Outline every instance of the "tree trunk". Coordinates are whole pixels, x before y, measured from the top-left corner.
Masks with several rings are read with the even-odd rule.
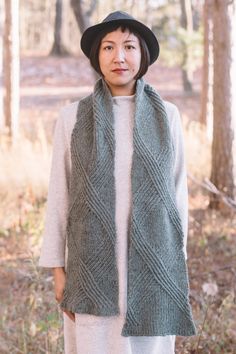
[[[96,0],[92,0],[89,8],[86,12],[82,5],[83,1],[81,0],[71,0],[71,6],[73,11],[79,28],[81,33],[83,33],[87,27],[88,28],[90,25],[90,18],[92,14],[95,9],[96,5]]]
[[[4,65],[3,63],[4,71],[5,99],[4,103],[5,113],[5,123],[8,129],[10,135],[13,141],[18,134],[19,126],[19,0],[5,0],[5,18],[4,41]]]
[[[192,62],[191,64],[192,58],[191,52],[190,50],[186,44],[184,44],[184,49],[182,65],[182,73],[183,87],[185,92],[192,92],[193,90],[191,80],[192,82]],[[181,18],[180,22],[182,27],[186,30],[188,31],[189,35],[191,35],[193,31],[193,17],[192,12],[191,1],[189,0],[180,0],[181,12]]]
[[[129,11],[132,16],[135,8],[135,0],[131,0],[130,3]]]
[[[50,54],[53,55],[62,56],[68,54],[62,43],[61,33],[62,31],[62,11],[63,7],[62,4],[62,0],[56,0],[55,22],[54,27],[54,41]]]
[[[213,5],[213,47],[214,69],[213,96],[213,117],[214,115],[213,130],[212,159],[211,181],[217,188],[228,196],[234,198],[233,154],[233,141],[234,137],[233,126],[233,119],[235,119],[235,115],[233,111],[232,71],[232,42],[233,38],[231,29],[233,21],[233,17],[235,1],[214,0]],[[220,202],[216,195],[210,195],[210,207],[217,209],[220,207]]]
[[[3,6],[3,2],[4,1],[0,0],[0,132],[3,130],[4,126],[4,121],[3,102],[3,54],[2,56],[3,50],[3,20],[4,22],[3,13],[4,11]]]
[[[201,101],[201,109],[200,118],[199,120],[201,124],[206,126],[207,124],[207,113],[208,109],[207,108],[209,100],[209,70],[210,62],[209,64],[210,46],[210,40],[209,35],[210,37],[210,21],[209,4],[209,0],[205,0],[204,2],[203,11],[203,25],[204,29],[203,48],[203,58],[202,79]]]
[[[77,24],[80,30],[81,34],[90,26],[90,18],[92,14],[96,7],[97,1],[95,0],[91,0],[89,8],[86,10],[84,9],[82,5],[83,1],[81,0],[71,0],[71,6],[75,16]],[[98,73],[94,70],[93,71],[94,80],[96,81],[99,77]]]
[[[146,20],[146,25],[150,28],[152,28],[152,16],[153,12],[151,6],[150,0],[145,0],[145,4]]]

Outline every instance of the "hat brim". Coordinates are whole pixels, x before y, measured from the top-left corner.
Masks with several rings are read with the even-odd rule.
[[[107,22],[103,22],[99,24],[92,26],[85,30],[82,36],[80,44],[83,52],[89,59],[90,55],[90,51],[94,40],[100,31],[104,30],[114,25],[114,24],[121,25],[126,25],[130,27],[140,35],[145,41],[147,45],[149,51],[150,57],[150,65],[155,62],[159,55],[159,44],[153,32],[146,26],[140,22],[132,19],[118,19]]]

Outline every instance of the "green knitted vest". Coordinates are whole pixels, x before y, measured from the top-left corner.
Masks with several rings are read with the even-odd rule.
[[[188,279],[183,246],[183,234],[180,217],[176,206],[173,170],[173,149],[167,115],[162,100],[155,90],[141,79],[137,81],[135,100],[135,119],[133,133],[133,155],[131,175],[132,187],[132,214],[130,220],[128,234],[128,284],[126,320],[122,332],[122,336],[153,336],[176,335],[187,336],[196,334],[188,297]],[[115,148],[113,111],[111,94],[105,82],[101,79],[96,84],[93,94],[80,101],[77,114],[77,118],[71,137],[71,157],[72,163],[67,230],[68,257],[65,289],[61,307],[76,313],[83,313],[101,316],[113,316],[119,314],[118,299],[118,275],[115,254],[116,239],[115,214],[114,163]]]

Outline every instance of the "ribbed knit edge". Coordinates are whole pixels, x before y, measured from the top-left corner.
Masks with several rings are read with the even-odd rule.
[[[181,331],[177,330],[167,331],[160,331],[160,330],[156,324],[154,324],[150,323],[147,331],[144,330],[141,326],[136,328],[125,325],[122,330],[122,336],[126,337],[133,336],[166,336],[170,335],[183,336],[193,336],[197,334],[196,328],[191,326],[190,326],[189,330],[188,328],[181,329]]]
[[[73,313],[86,314],[98,316],[103,316],[107,317],[114,316],[119,316],[120,314],[118,306],[116,309],[114,308],[113,310],[103,307],[102,309],[102,307],[98,309],[93,308],[92,310],[86,309],[82,309],[75,305],[69,304],[68,305],[67,301],[62,301],[59,306],[62,310],[65,309],[70,311]]]

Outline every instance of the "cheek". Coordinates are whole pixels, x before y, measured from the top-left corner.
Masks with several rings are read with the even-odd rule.
[[[104,67],[105,66],[106,66],[109,61],[109,57],[110,57],[109,53],[101,51],[98,55],[98,59],[99,65]]]
[[[140,69],[141,63],[141,55],[138,55],[136,58],[135,62],[135,66],[137,71]]]
[[[141,52],[136,52],[134,56],[133,57],[132,61],[133,61],[134,66],[140,68],[141,62]]]

